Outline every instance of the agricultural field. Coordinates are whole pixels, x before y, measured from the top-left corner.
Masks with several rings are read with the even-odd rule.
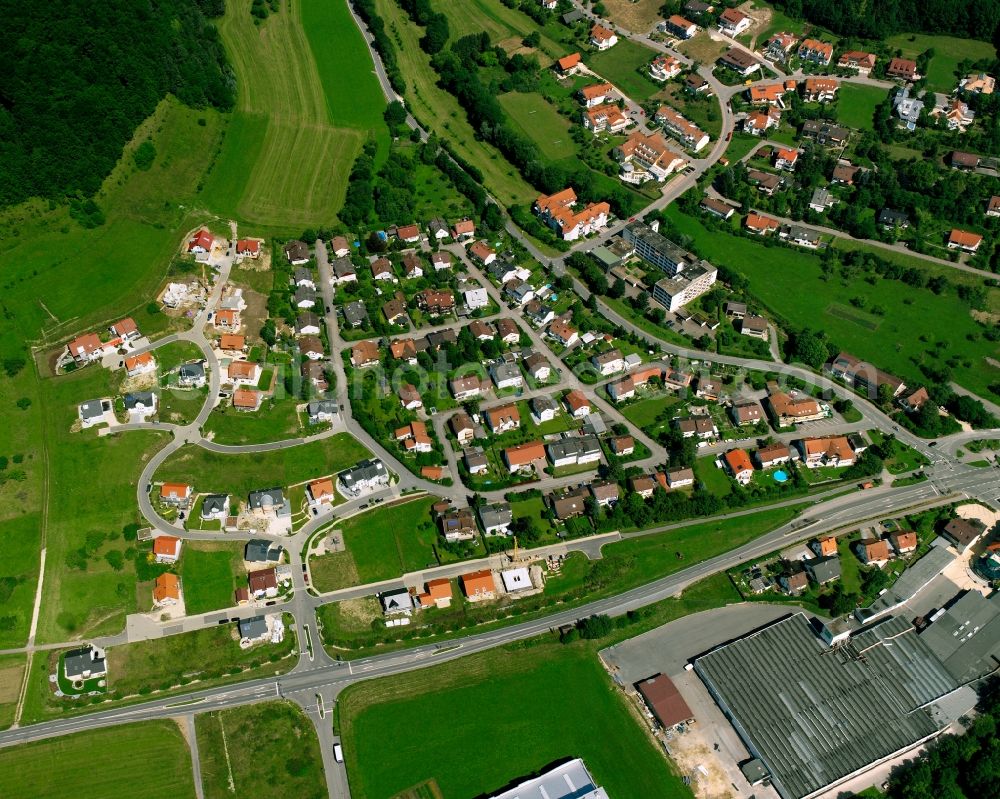
[[[26,659],[24,654],[0,656],[0,729],[6,729],[14,722],[17,701],[19,696]]]
[[[520,132],[535,143],[543,156],[552,161],[576,156],[577,146],[571,137],[569,122],[557,112],[555,108],[539,94],[512,92],[498,96],[500,104]]]
[[[541,35],[541,42],[535,54],[543,68],[554,60],[566,54],[568,45],[553,38],[545,28],[539,30],[539,26],[525,14],[493,0],[435,0],[434,9],[447,16],[453,40],[469,34],[485,32],[489,35],[492,43],[504,45],[510,55],[515,50],[528,54],[529,50],[516,47],[525,36],[537,29]],[[569,37],[569,30],[559,26],[559,31]]]
[[[634,33],[647,33],[654,29],[661,16],[660,10],[663,4],[658,0],[602,0],[606,10],[606,19]]]
[[[327,796],[319,743],[313,725],[297,705],[285,700],[237,707],[232,709],[196,715],[195,722],[203,786],[205,799],[227,799],[234,796],[252,796],[256,799],[284,799],[289,796],[304,799],[319,799]]]
[[[186,615],[194,615],[233,606],[235,602],[234,593],[236,586],[246,584],[246,575],[243,565],[243,543],[188,541],[183,545],[179,569],[182,585]]]
[[[141,520],[136,504],[134,484],[144,462],[168,440],[164,433],[134,431],[99,437],[95,430],[71,431],[77,416],[77,402],[106,395],[110,374],[96,365],[77,372],[44,381],[48,427],[46,435],[49,458],[45,585],[37,635],[41,641],[65,641],[68,637],[119,632],[123,627],[125,614],[136,610],[134,565],[123,553],[131,545],[122,539],[124,526]],[[99,466],[99,479],[83,479]]]
[[[437,85],[437,75],[431,66],[429,57],[420,48],[419,42],[424,30],[413,24],[394,0],[376,0],[376,7],[386,26],[387,34],[396,40],[399,66],[406,79],[407,86],[405,97],[414,116],[452,146],[457,154],[479,168],[484,176],[484,184],[505,205],[531,202],[538,194],[531,186],[521,179],[517,172],[494,147],[478,139],[458,101],[450,94]],[[440,7],[440,11],[447,13],[447,7]],[[498,5],[497,13],[504,9]],[[463,3],[463,13],[468,13]]]
[[[422,672],[419,681],[390,679],[371,681],[348,688],[340,697],[340,722],[352,796],[356,799],[387,799],[425,780],[436,779],[444,796],[471,796],[494,791],[511,781],[567,756],[582,757],[597,782],[612,796],[664,799],[691,795],[637,723],[589,647],[549,644],[525,648],[513,648],[480,654]],[[383,746],[388,735],[398,729],[421,729],[421,736],[400,739],[389,751]],[[486,711],[501,707],[517,696],[517,712],[499,713]],[[490,746],[467,747],[468,740],[490,740]],[[379,762],[378,769],[364,768],[363,763]]]
[[[155,767],[142,768],[141,793],[144,799],[194,799],[195,793],[190,752],[177,724],[169,719],[105,728],[97,728],[84,732],[6,748],[0,750],[0,795],[22,799],[77,799],[84,785],[88,794],[113,799],[125,799],[136,795],[136,768],[141,764],[155,764]],[[123,754],[130,764],[123,763]]]
[[[886,91],[877,87],[864,86],[847,83],[842,83],[838,92],[837,111],[837,121],[846,126],[858,130],[871,130],[873,126],[874,109],[886,98]]]
[[[154,476],[157,481],[183,480],[191,483],[199,493],[228,493],[236,500],[244,499],[251,490],[273,486],[285,487],[342,470],[369,456],[369,451],[351,435],[342,433],[299,446],[262,452],[233,454],[216,453],[194,445],[185,445],[162,464]]]
[[[586,59],[587,66],[620,89],[631,99],[637,102],[643,102],[661,90],[661,86],[648,77],[646,67],[658,55],[655,51],[627,39],[619,39],[618,43],[608,50],[589,54]]]
[[[214,209],[260,225],[297,230],[304,226],[330,222],[342,203],[351,166],[371,130],[387,145],[388,134],[380,115],[386,103],[371,68],[370,57],[345,4],[307,0],[301,4],[288,2],[258,26],[249,12],[249,0],[230,0],[218,28],[237,78],[238,102],[218,159],[205,186],[205,202]],[[328,46],[335,38],[338,47]]]
[[[937,35],[915,34],[900,34],[886,39],[886,44],[893,49],[900,49],[904,57],[914,59],[927,50],[934,49],[934,55],[929,64],[927,78],[927,88],[932,91],[950,94],[956,87],[959,78],[955,74],[959,63],[964,60],[995,59],[997,54],[995,47],[989,42]]]
[[[988,398],[1000,372],[992,363],[1000,354],[997,345],[984,339],[967,306],[952,291],[939,295],[895,281],[878,280],[873,286],[862,277],[823,279],[819,256],[786,248],[767,247],[744,238],[706,229],[700,222],[671,206],[666,212],[681,233],[691,236],[698,251],[712,262],[733,266],[750,280],[750,291],[773,312],[797,326],[825,330],[836,345],[897,375],[917,382],[921,374],[914,364],[925,359],[936,341],[947,343],[964,359],[954,371],[954,380],[971,391]],[[880,307],[886,312],[874,322],[866,316],[861,322],[838,313],[844,299],[861,298],[866,308]],[[958,271],[940,267],[950,280],[959,282],[963,279]],[[996,307],[996,290],[989,290],[990,306]],[[922,261],[920,268],[925,272],[934,267]],[[910,331],[920,328],[924,336],[914,337]]]
[[[346,520],[338,526],[343,533],[346,551],[310,558],[310,565],[314,587],[320,591],[327,591],[353,584],[372,582],[397,577],[407,572],[421,569],[430,564],[437,565],[435,547],[438,537],[435,524],[430,515],[430,508],[437,498],[425,497],[381,507]]]

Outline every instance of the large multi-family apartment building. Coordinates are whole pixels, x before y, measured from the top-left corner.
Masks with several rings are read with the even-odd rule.
[[[700,259],[672,242],[644,223],[636,222],[628,225],[623,231],[623,239],[634,247],[635,253],[645,260],[661,269],[668,276],[655,283],[651,297],[670,311],[675,311],[707,291],[716,282],[717,269],[708,262]]]
[[[610,207],[607,202],[591,203],[580,210],[574,210],[577,200],[575,192],[571,187],[550,196],[539,196],[534,207],[536,213],[564,240],[572,241],[596,231],[606,226]]]
[[[620,177],[628,183],[642,183],[652,179],[662,182],[672,173],[681,169],[687,164],[686,159],[680,154],[670,149],[665,139],[658,133],[645,134],[637,130],[624,142],[614,149],[614,157],[622,164]]]
[[[655,114],[655,120],[663,126],[664,131],[681,141],[684,145],[697,152],[704,148],[709,142],[709,136],[678,112],[668,106],[661,106]]]

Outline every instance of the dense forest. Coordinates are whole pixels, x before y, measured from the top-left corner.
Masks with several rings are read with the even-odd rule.
[[[211,17],[223,14],[224,0],[108,0],[96,3],[79,0],[46,3],[0,0],[5,25],[0,30],[0,206],[16,203],[33,196],[61,198],[69,194],[92,195],[115,164],[136,129],[168,92],[190,106],[230,109],[235,101],[235,83]]]
[[[991,677],[980,690],[979,713],[963,736],[950,735],[942,737],[919,756],[893,771],[886,796],[890,799],[995,799],[1000,796],[1000,746],[997,736],[1000,719],[1000,681]]]
[[[901,32],[937,33],[995,41],[1000,20],[1000,4],[991,0],[778,0],[774,3],[792,17],[806,19],[844,36],[879,39]]]

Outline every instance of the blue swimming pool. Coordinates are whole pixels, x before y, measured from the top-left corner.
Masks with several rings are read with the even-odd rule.
[[[783,483],[787,481],[789,476],[786,472],[782,470],[777,470],[773,475],[774,480],[779,483]]]

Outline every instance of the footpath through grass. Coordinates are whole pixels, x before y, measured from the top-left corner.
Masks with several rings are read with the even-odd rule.
[[[367,682],[348,688],[339,699],[339,717],[352,796],[356,799],[389,799],[399,792],[433,777],[446,797],[469,797],[496,791],[509,782],[565,757],[580,757],[610,796],[667,799],[692,795],[636,721],[588,646],[548,644],[505,647],[421,672],[418,680],[392,678]],[[399,729],[420,730],[420,735],[396,736]],[[469,741],[479,741],[484,745],[468,746]]]
[[[190,752],[177,724],[172,721],[162,720],[93,730],[21,745],[0,749],[0,796],[16,799],[78,799],[82,792],[105,799],[130,799],[139,795],[144,799],[192,799],[195,795]]]
[[[275,701],[197,715],[195,720],[202,779],[205,799],[230,799],[234,797],[253,797],[257,799],[320,799],[327,795],[319,744],[314,727],[298,706],[288,701]]]

